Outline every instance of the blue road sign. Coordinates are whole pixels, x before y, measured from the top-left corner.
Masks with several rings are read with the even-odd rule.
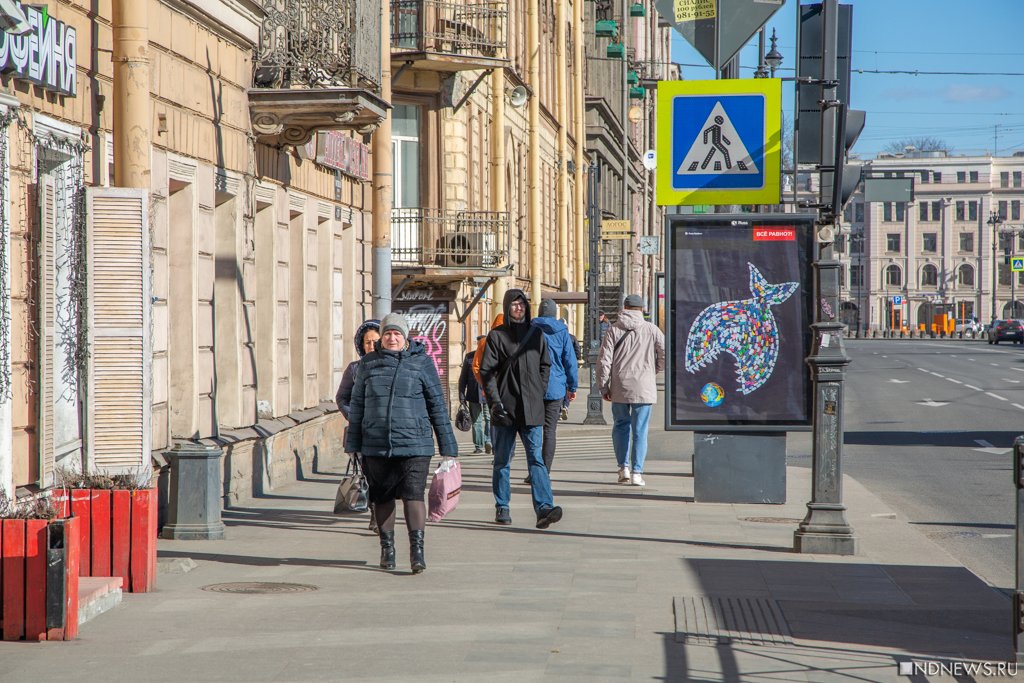
[[[775,203],[779,202],[780,134],[779,119],[781,88],[777,79],[726,80],[661,82],[658,86],[658,112],[659,124],[657,202],[670,205]]]
[[[902,296],[892,296],[893,304],[894,305],[898,306],[902,305]]]
[[[1011,270],[1014,272],[1019,272],[1024,271],[1024,257],[1012,257],[1011,260]]]

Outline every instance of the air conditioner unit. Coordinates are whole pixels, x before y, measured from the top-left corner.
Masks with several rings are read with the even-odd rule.
[[[437,257],[437,264],[443,267],[472,269],[497,267],[496,238],[495,234],[481,233],[453,232],[444,235],[439,246]]]

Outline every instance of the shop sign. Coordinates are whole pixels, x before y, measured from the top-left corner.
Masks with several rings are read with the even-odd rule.
[[[47,7],[23,6],[31,30],[23,35],[13,35],[0,31],[0,71],[14,73],[16,78],[26,80],[65,95],[76,96],[77,47],[76,30],[63,22],[49,17]]]
[[[335,131],[323,131],[307,144],[307,154],[314,159],[316,163],[339,171],[344,174],[362,180],[370,180],[369,161],[370,147],[345,134]]]

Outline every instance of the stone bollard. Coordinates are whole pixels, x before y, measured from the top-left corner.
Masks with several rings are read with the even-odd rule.
[[[186,441],[177,443],[171,450],[164,452],[170,467],[168,518],[161,535],[166,539],[191,540],[217,540],[225,538],[225,528],[221,518],[222,500],[222,450],[218,447]]]

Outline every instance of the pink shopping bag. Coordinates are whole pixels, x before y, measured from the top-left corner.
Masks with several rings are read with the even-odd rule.
[[[458,460],[443,460],[441,465],[435,470],[428,496],[429,512],[428,519],[435,522],[441,520],[457,507],[461,490],[461,466]]]

